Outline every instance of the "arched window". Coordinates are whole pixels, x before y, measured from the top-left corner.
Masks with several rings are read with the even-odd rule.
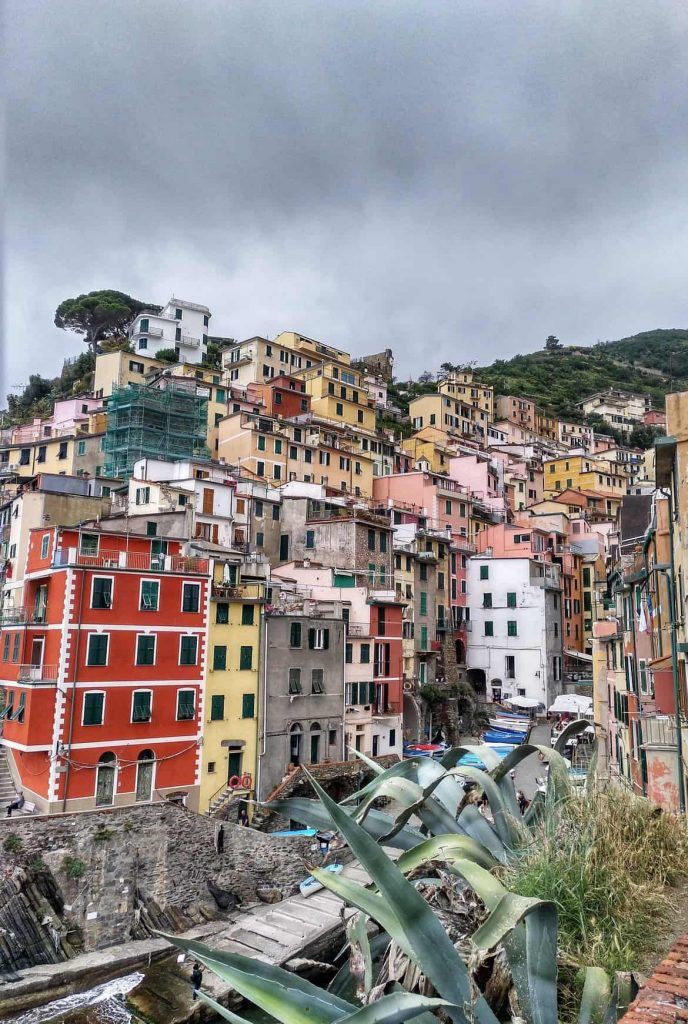
[[[151,800],[153,795],[153,784],[155,765],[155,755],[152,750],[147,749],[140,752],[137,759],[136,780],[135,798],[137,802],[146,802]]]
[[[289,756],[291,763],[297,766],[301,764],[302,726],[296,722],[290,729],[290,751]]]
[[[112,752],[105,752],[99,758],[96,776],[96,787],[95,798],[96,806],[102,806],[111,805],[114,799],[115,791],[116,766],[117,762],[116,755]]]

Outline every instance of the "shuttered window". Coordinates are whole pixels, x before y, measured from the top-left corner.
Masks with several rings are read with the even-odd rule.
[[[195,692],[191,689],[178,690],[177,701],[177,720],[190,720],[194,718],[195,714]]]
[[[104,694],[95,692],[91,693],[86,692],[84,696],[83,725],[100,725],[103,723],[104,701]]]

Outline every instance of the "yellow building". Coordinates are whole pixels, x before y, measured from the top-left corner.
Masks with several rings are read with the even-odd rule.
[[[7,479],[13,477],[28,478],[40,473],[74,476],[101,476],[104,462],[103,446],[104,432],[88,433],[80,431],[77,433],[52,437],[39,437],[33,440],[15,441],[0,447],[0,477]]]
[[[430,472],[448,475],[451,458],[456,455],[456,451],[449,445],[449,435],[444,431],[431,427],[425,427],[409,437],[402,440],[401,445],[402,451],[412,459],[415,467],[421,462],[426,462]]]
[[[292,375],[300,371],[306,371],[326,361],[333,361],[344,367],[351,366],[349,353],[293,332],[282,332],[273,340],[256,336],[237,343],[223,351],[223,368],[227,371],[229,382],[236,386],[245,386],[256,381],[263,382],[284,373]]]
[[[490,385],[474,381],[472,371],[461,371],[442,379],[438,384],[438,392],[453,397],[457,397],[470,406],[482,411],[486,414],[486,422],[491,423],[494,419],[494,390]]]
[[[147,375],[168,365],[147,356],[121,351],[99,353],[96,359],[94,379],[94,394],[96,398],[108,398],[114,391],[132,384],[137,384],[141,385],[145,383]]]
[[[305,382],[307,394],[311,395],[311,408],[314,416],[370,432],[375,430],[376,414],[373,400],[369,398],[363,375],[358,371],[333,361],[327,361],[316,368],[294,373],[294,375]]]
[[[536,407],[535,420],[536,418],[536,434],[540,437],[555,441],[559,441],[559,422],[556,416],[548,414],[538,407]]]
[[[607,496],[623,497],[627,490],[625,474],[620,471],[618,466],[612,463],[593,459],[584,455],[576,455],[545,461],[544,466],[544,497],[547,498],[567,489],[590,491]]]
[[[482,446],[486,445],[488,424],[487,413],[466,403],[463,399],[450,397],[446,394],[435,393],[420,396],[409,403],[409,417],[416,433],[426,427],[434,427],[458,438],[470,440]]]
[[[257,767],[259,708],[259,672],[261,660],[261,629],[264,587],[260,582],[243,583],[239,577],[239,567],[215,561],[213,569],[207,643],[200,801],[201,813],[234,797],[252,797],[255,791]]]
[[[372,498],[374,454],[361,448],[362,439],[356,437],[351,428],[346,429],[331,423],[308,422],[296,423],[240,410],[225,417],[219,423],[218,456],[256,478],[277,486],[292,480],[323,485],[337,492]]]

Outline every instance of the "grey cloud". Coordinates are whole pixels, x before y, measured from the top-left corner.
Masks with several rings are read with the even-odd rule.
[[[56,372],[63,355],[80,351],[80,342],[52,328],[52,310],[63,296],[107,285],[162,302],[172,291],[211,305],[216,331],[237,336],[295,328],[357,351],[391,343],[403,373],[459,355],[486,360],[539,346],[548,332],[583,344],[655,326],[685,323],[680,264],[685,261],[685,126],[687,10],[673,2],[491,2],[293,2],[28,0],[9,0],[6,31],[9,94],[5,332],[8,384],[24,380],[30,371]]]

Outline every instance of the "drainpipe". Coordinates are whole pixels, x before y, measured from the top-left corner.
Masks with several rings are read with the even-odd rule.
[[[261,625],[263,634],[262,645],[262,692],[259,691],[259,698],[262,698],[261,733],[257,759],[255,797],[259,800],[260,782],[261,778],[262,760],[266,752],[267,706],[268,700],[267,687],[267,616],[264,609],[261,614]]]

